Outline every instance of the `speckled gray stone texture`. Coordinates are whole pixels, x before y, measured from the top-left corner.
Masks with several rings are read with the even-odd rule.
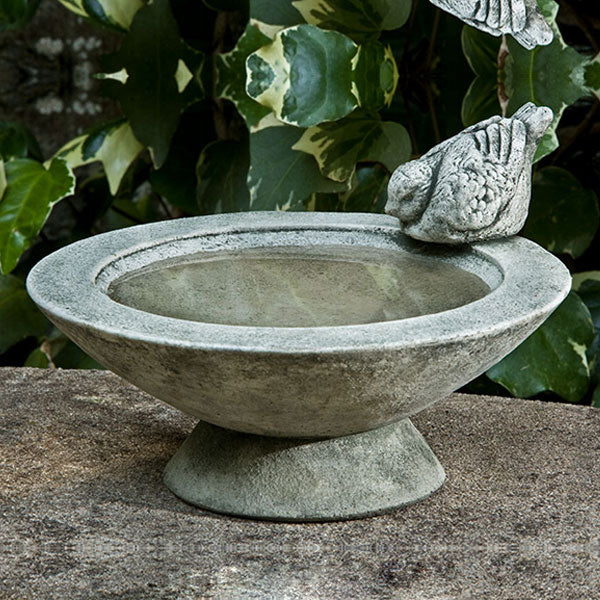
[[[223,517],[188,506],[169,492],[161,480],[162,468],[194,427],[194,420],[158,402],[109,373],[0,369],[0,599],[5,600],[200,600],[357,600],[599,600],[600,588],[600,410],[569,405],[487,397],[456,395],[412,418],[446,468],[448,482],[427,500],[387,515],[340,523],[288,524],[252,521]]]
[[[200,422],[166,467],[164,483],[181,498],[197,506],[231,515],[281,521],[327,521],[368,516],[381,513],[422,500],[438,489],[445,479],[444,470],[428,445],[408,418],[397,423],[363,433],[325,440],[294,440],[238,433]]]
[[[401,165],[393,173],[388,186],[388,201],[384,211],[397,217],[404,233],[418,240],[448,244],[469,243],[515,235],[522,229],[527,216],[531,194],[531,179],[532,163],[537,147],[553,117],[552,109],[527,103],[509,118],[495,116],[474,125],[436,146],[420,158]]]
[[[529,240],[517,237],[456,248],[419,243],[401,234],[397,218],[385,215],[350,213],[253,212],[172,220],[118,230],[77,242],[43,259],[30,273],[26,284],[33,299],[57,326],[100,363],[150,394],[203,421],[237,431],[280,437],[334,437],[368,431],[416,413],[467,383],[507,354],[540,325],[568,293],[571,281],[568,270],[559,260]],[[292,249],[315,248],[324,253],[339,247],[387,252],[449,263],[479,277],[493,291],[478,300],[450,310],[404,319],[331,327],[247,327],[183,320],[138,310],[112,300],[108,292],[114,280],[165,260],[187,261],[247,250]]]
[[[473,27],[495,36],[510,34],[522,45],[528,49],[532,49],[539,45],[547,45],[552,41],[553,37],[552,29],[544,19],[536,0],[429,0],[435,5],[462,20]]]

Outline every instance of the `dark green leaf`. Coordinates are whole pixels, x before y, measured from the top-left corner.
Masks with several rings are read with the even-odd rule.
[[[176,131],[181,112],[188,106],[203,97],[199,75],[203,62],[203,55],[187,46],[180,37],[168,0],[156,0],[136,12],[129,32],[118,52],[110,60],[126,69],[128,77],[124,84],[113,80],[105,80],[106,92],[118,100],[127,117],[137,139],[150,148],[154,164],[159,169],[167,157],[172,137]]]
[[[492,80],[479,75],[472,82],[463,100],[461,111],[461,118],[464,125],[467,126],[473,125],[494,115],[500,114],[501,110],[497,93],[497,84]]]
[[[476,75],[463,100],[461,112],[462,121],[465,126],[469,126],[501,112],[498,96],[497,82],[498,78],[498,56],[500,45],[500,39],[491,36],[465,25],[462,30],[461,39],[463,52],[471,68]]]
[[[575,275],[573,281],[573,287],[587,307],[591,315],[594,327],[594,338],[587,352],[590,369],[591,380],[593,385],[597,386],[596,394],[600,388],[600,272],[584,272]]]
[[[600,54],[595,59],[586,66],[585,75],[585,82],[587,87],[595,92],[597,96],[600,96]]]
[[[34,17],[41,0],[0,0],[0,31],[22,27]]]
[[[50,213],[52,206],[65,197],[73,193],[75,178],[63,159],[54,159],[47,168],[36,161],[29,159],[15,159],[5,164],[7,186],[0,203],[0,270],[6,274],[13,270],[22,254],[35,240]]]
[[[71,341],[61,332],[56,327],[52,327],[50,333],[44,337],[39,348],[33,351],[27,358],[24,366],[43,368],[54,367],[68,369],[101,369],[105,368],[88,355]]]
[[[202,214],[211,214],[244,211],[249,209],[250,197],[247,181],[250,160],[248,138],[241,141],[218,141],[208,145],[203,151],[197,164],[197,200]]]
[[[524,104],[529,102],[550,107],[555,113],[553,124],[547,132],[535,155],[535,160],[539,160],[558,146],[555,130],[564,108],[590,92],[585,83],[585,69],[589,59],[565,44],[555,22],[555,18],[558,6],[554,1],[544,3],[541,7],[554,32],[554,40],[548,46],[538,46],[529,52],[510,36],[506,40],[508,54],[504,63],[503,75],[504,92],[508,99],[506,112],[509,117]]]
[[[292,4],[292,0],[250,0],[250,16],[253,20],[270,25],[275,25],[283,27],[289,27],[300,24],[305,22],[301,15]]]
[[[248,183],[250,190],[250,210],[286,210],[296,203],[301,203],[314,193],[321,192],[329,193],[346,190],[346,185],[327,178],[320,173],[318,165],[312,155],[291,149],[304,131],[290,125],[263,129],[250,135],[250,168],[248,178]]]
[[[218,11],[237,11],[239,10],[247,12],[249,7],[249,0],[203,0],[208,7]]]
[[[382,212],[387,200],[387,188],[390,176],[386,170],[377,165],[365,165],[357,168],[351,190],[343,196],[344,208],[345,212]]]
[[[2,354],[15,344],[24,339],[31,336],[38,337],[44,334],[48,324],[46,319],[27,295],[24,284],[20,279],[11,275],[0,275],[0,324],[0,354]]]
[[[42,154],[37,141],[33,135],[26,127],[19,123],[11,122],[0,122],[0,157],[7,161],[11,158],[24,158],[28,157],[42,161]]]
[[[533,179],[532,196],[528,218],[521,234],[537,242],[554,253],[568,253],[576,259],[588,248],[598,228],[600,218],[597,198],[593,191],[583,187],[576,178],[567,171],[557,167],[548,167],[538,171]]]
[[[589,310],[596,330],[600,332],[600,273],[597,272],[577,273],[577,279],[574,278],[574,288]]]
[[[206,126],[206,120],[213,117],[208,110],[195,114],[184,113],[177,131],[173,139],[167,160],[159,170],[153,171],[150,175],[150,182],[155,192],[167,199],[170,204],[190,215],[198,214],[198,207],[196,199],[196,188],[197,184],[196,169],[198,158],[204,147],[212,137],[212,132]]]
[[[471,68],[476,75],[485,76],[492,79],[496,83],[498,72],[498,56],[501,40],[478,30],[472,27],[465,25],[462,30],[461,39],[463,52]]]
[[[544,391],[551,391],[571,402],[579,402],[587,392],[590,381],[590,373],[586,350],[593,340],[593,326],[589,311],[576,293],[572,292],[546,322],[516,349],[496,365],[487,371],[488,377],[507,388],[515,396],[527,398]]]

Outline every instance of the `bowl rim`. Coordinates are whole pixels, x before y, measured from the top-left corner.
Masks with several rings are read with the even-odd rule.
[[[59,249],[36,264],[27,278],[27,293],[52,321],[93,331],[100,335],[192,349],[246,352],[304,354],[308,353],[353,352],[430,345],[490,336],[548,316],[567,295],[571,286],[571,275],[561,261],[530,240],[518,237],[476,243],[469,246],[475,254],[493,263],[502,271],[503,279],[497,287],[480,299],[449,310],[399,320],[353,325],[306,327],[258,327],[197,322],[158,315],[130,307],[112,300],[97,282],[103,270],[125,253],[142,252],[158,245],[204,235],[294,231],[301,230],[376,232],[408,239],[401,233],[398,220],[388,215],[361,213],[324,213],[265,211],[183,218],[130,227],[94,236]],[[419,242],[422,248],[436,249],[442,254],[461,252],[460,247],[447,247]]]

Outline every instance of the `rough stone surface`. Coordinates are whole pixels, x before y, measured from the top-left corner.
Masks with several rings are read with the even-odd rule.
[[[165,471],[165,483],[175,494],[194,505],[231,515],[280,521],[330,521],[374,515],[419,501],[429,496],[441,486],[445,478],[444,470],[421,435],[408,418],[397,423],[363,433],[324,440],[296,440],[242,434],[200,422],[168,464]]]
[[[398,219],[385,215],[350,213],[251,212],[172,220],[118,230],[77,242],[41,260],[30,273],[26,284],[30,295],[51,320],[97,361],[145,391],[191,415],[218,426],[253,434],[286,437],[333,437],[367,431],[416,413],[470,381],[506,355],[542,323],[567,294],[572,280],[564,264],[533,242],[518,237],[459,248],[417,243],[400,233]],[[183,264],[191,260],[209,260],[249,250],[315,249],[325,254],[340,247],[403,255],[452,265],[479,277],[494,292],[450,310],[404,319],[330,327],[246,327],[173,318],[135,309],[112,300],[109,290],[115,280],[168,260]],[[215,292],[214,303],[223,300]],[[257,293],[269,293],[261,286]]]
[[[316,600],[320,599],[469,600],[599,600],[600,595],[600,409],[502,398],[456,395],[412,419],[446,468],[446,484],[427,500],[387,515],[337,523],[287,524],[227,518],[191,507],[172,495],[161,481],[164,466],[194,426],[194,422],[106,372],[74,372],[0,368],[0,599],[99,600],[127,599],[194,600]]]
[[[552,30],[544,18],[535,0],[429,0],[435,5],[464,21],[469,25],[495,36],[510,34],[522,45],[529,50],[537,46],[549,44],[553,38]]]
[[[389,199],[384,211],[399,218],[402,231],[413,238],[424,241],[449,244],[468,243],[514,235],[519,232],[526,220],[531,193],[531,167],[536,149],[553,116],[549,108],[527,103],[510,118],[495,116],[474,125],[436,146],[419,159],[400,165],[392,175],[389,185]]]

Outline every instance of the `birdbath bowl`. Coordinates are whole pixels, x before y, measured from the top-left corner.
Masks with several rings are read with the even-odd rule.
[[[260,212],[191,218],[133,227],[96,236],[61,249],[36,265],[27,281],[29,293],[51,321],[100,363],[148,393],[199,419],[199,424],[166,466],[165,484],[178,496],[192,504],[218,512],[247,517],[291,521],[334,520],[376,514],[419,501],[441,487],[445,477],[443,468],[409,418],[487,370],[535,330],[568,293],[571,276],[558,260],[532,242],[516,237],[455,248],[412,241],[400,232],[397,218],[366,214]]]

